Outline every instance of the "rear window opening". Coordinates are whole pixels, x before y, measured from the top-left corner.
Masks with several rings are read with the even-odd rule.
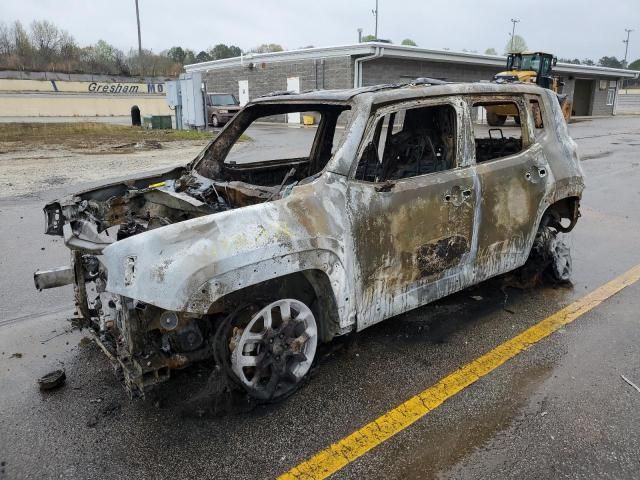
[[[488,101],[486,102],[476,102],[472,105],[476,158],[477,163],[489,161],[513,155],[523,150],[522,113],[516,102],[496,101]]]

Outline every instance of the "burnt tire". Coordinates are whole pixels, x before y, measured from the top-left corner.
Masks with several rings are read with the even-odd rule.
[[[521,269],[521,273],[524,278],[537,279],[543,282],[558,283],[565,283],[570,281],[572,270],[572,262],[569,248],[558,236],[558,232],[550,227],[546,226],[541,226],[538,231],[528,258],[525,264]]]
[[[505,116],[496,114],[490,111],[486,111],[486,116],[487,122],[489,126],[501,126],[505,124],[507,117]]]

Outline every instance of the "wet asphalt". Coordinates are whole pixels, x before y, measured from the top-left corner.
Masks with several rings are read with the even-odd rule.
[[[640,225],[640,117],[619,117],[576,122],[569,129],[578,143],[587,180],[580,223],[566,239],[572,250],[574,265],[573,288],[539,287],[523,290],[506,286],[504,278],[495,279],[436,303],[371,327],[353,338],[326,347],[309,383],[286,402],[221,416],[200,415],[201,405],[183,400],[207,381],[206,366],[181,372],[155,398],[130,401],[102,353],[81,331],[73,331],[67,319],[73,311],[69,288],[36,293],[31,278],[33,270],[67,263],[67,251],[59,239],[42,235],[41,203],[64,192],[54,191],[0,200],[0,415],[0,479],[29,478],[273,478],[436,382],[447,374],[639,263]],[[621,379],[622,374],[640,386],[640,283],[632,285],[557,333],[535,345],[451,399],[418,422],[337,473],[334,478],[525,478],[638,478],[640,470],[640,394]],[[41,394],[35,381],[43,373],[64,366],[68,383],[57,391]]]

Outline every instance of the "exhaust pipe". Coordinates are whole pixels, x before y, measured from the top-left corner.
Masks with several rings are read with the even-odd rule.
[[[34,272],[34,283],[36,288],[40,291],[46,289],[55,288],[71,284],[73,284],[75,279],[74,272],[71,266],[66,266],[55,268],[50,270],[38,271]]]

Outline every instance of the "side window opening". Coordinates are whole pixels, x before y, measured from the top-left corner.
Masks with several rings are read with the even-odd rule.
[[[448,170],[456,167],[455,141],[456,137],[456,111],[450,104],[404,109],[386,114],[377,122],[372,140],[365,148],[356,170],[355,179],[376,183],[403,179]]]
[[[534,129],[536,137],[537,137],[544,132],[544,125],[541,106],[539,101],[536,99],[530,99],[528,105],[532,117],[534,121]]]
[[[501,158],[515,154],[523,150],[522,113],[517,103],[508,101],[481,101],[472,104],[474,115],[473,124],[476,154],[476,163],[479,163]]]

